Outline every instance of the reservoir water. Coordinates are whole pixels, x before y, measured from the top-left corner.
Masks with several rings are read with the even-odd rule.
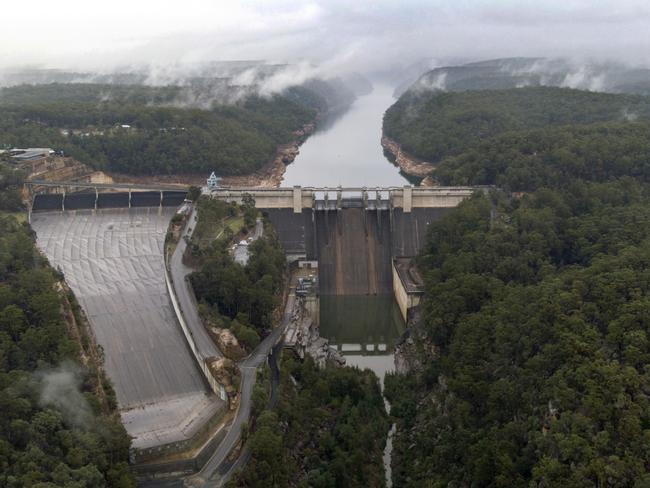
[[[392,88],[386,85],[375,85],[371,93],[358,98],[346,112],[335,114],[320,122],[318,129],[312,134],[300,148],[300,152],[293,163],[288,166],[281,186],[304,186],[335,187],[340,185],[351,187],[402,186],[409,183],[396,166],[386,159],[380,142],[382,129],[383,114],[395,101]]]

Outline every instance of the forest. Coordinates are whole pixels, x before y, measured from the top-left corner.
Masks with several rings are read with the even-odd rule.
[[[208,87],[151,87],[139,85],[67,84],[25,85],[0,89],[0,147],[51,147],[96,169],[129,174],[149,175],[170,174],[201,174],[215,171],[220,175],[250,174],[272,159],[278,145],[288,143],[298,138],[294,133],[315,120],[318,114],[338,104],[351,103],[355,95],[343,86],[321,81],[312,81],[304,85],[291,88],[280,94],[263,97],[246,92],[243,96],[233,88],[213,90]]]
[[[200,305],[199,309],[204,320],[217,327],[230,329],[247,351],[252,351],[273,326],[273,313],[280,302],[280,296],[285,278],[286,260],[271,224],[265,223],[263,236],[249,244],[249,262],[244,266],[234,261],[230,251],[231,243],[248,234],[255,225],[256,210],[253,201],[248,201],[240,206],[202,197],[198,203],[199,224],[188,249],[197,271],[190,275],[190,281]],[[225,222],[224,230],[212,239],[202,241],[201,222],[212,222],[211,227],[216,227],[216,222]],[[227,224],[229,219],[238,222],[238,229],[232,230]]]
[[[18,171],[7,162],[3,161],[0,154],[0,212],[4,211],[11,212],[16,212],[22,210],[22,202],[20,192],[20,188],[25,176],[22,171]]]
[[[536,103],[529,104],[533,123],[520,125],[510,108],[513,102],[503,101],[508,130],[497,130],[480,142],[456,145],[453,156],[443,158],[433,177],[446,184],[480,184],[498,187],[478,193],[429,227],[427,243],[418,261],[425,278],[426,294],[421,320],[411,331],[417,345],[408,352],[413,368],[406,374],[388,375],[385,388],[398,424],[393,461],[395,486],[522,486],[584,487],[589,486],[645,486],[650,482],[648,440],[650,433],[649,375],[650,281],[650,128],[644,120],[645,99],[633,97],[640,121],[604,120],[631,104],[592,106],[567,119],[565,91],[542,89],[547,94],[557,93],[561,103],[546,103],[541,114]],[[461,95],[490,104],[503,93],[477,92]],[[595,94],[584,93],[585,102]]]
[[[411,90],[402,95],[396,103],[388,109],[384,117],[384,133],[399,143],[404,151],[429,162],[438,163],[447,157],[456,156],[498,136],[517,131],[586,124],[650,120],[650,98],[638,95],[600,93],[552,87],[534,87],[502,90],[447,92],[428,90]]]
[[[74,296],[63,284],[63,277],[49,266],[48,261],[36,250],[33,233],[27,225],[5,212],[19,210],[16,176],[10,168],[2,166],[0,195],[0,350],[0,487],[40,486],[101,487],[131,487],[136,485],[128,467],[128,451],[130,442],[117,414],[115,396],[98,363],[99,354],[88,335],[88,325]]]
[[[237,473],[229,483],[229,488],[278,488],[288,486],[318,488],[350,487],[348,488],[384,487],[384,472],[382,464],[382,453],[389,425],[377,379],[370,370],[360,371],[356,368],[328,366],[319,369],[308,355],[304,361],[294,359],[290,353],[284,353],[280,370],[279,402],[276,409],[262,412],[258,418],[249,439],[251,458],[243,471]]]

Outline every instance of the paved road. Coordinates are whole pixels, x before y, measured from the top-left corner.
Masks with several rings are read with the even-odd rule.
[[[196,210],[193,210],[191,215],[171,259],[170,268],[175,293],[179,303],[180,308],[186,323],[191,332],[200,355],[204,359],[212,357],[223,357],[218,348],[207,332],[200,319],[197,308],[196,301],[193,291],[189,282],[186,278],[193,270],[183,264],[182,257],[185,251],[187,245],[185,240],[190,238],[194,230],[196,223]]]
[[[219,487],[228,479],[219,477],[218,470],[239,440],[242,426],[250,417],[252,391],[256,380],[256,369],[265,362],[272,348],[281,337],[290,321],[295,299],[295,291],[293,287],[290,291],[282,321],[279,327],[275,328],[272,333],[263,340],[250,356],[241,361],[239,365],[242,375],[240,404],[232,425],[228,433],[213,455],[199,472],[185,481],[186,486],[196,486]]]
[[[272,348],[271,353],[268,357],[268,361],[271,372],[271,393],[266,408],[272,411],[277,405],[279,396],[278,394],[280,378],[280,374],[277,362],[278,357],[282,354],[283,344],[281,340]],[[251,455],[250,447],[245,446],[240,453],[238,458],[231,463],[223,463],[218,471],[220,475],[218,486],[222,486],[227,483],[236,470],[241,469],[249,462]]]
[[[291,288],[281,324],[272,331],[248,357],[238,363],[241,373],[240,394],[240,403],[230,429],[211,457],[200,471],[195,475],[185,479],[185,486],[196,486],[217,487],[224,483],[230,472],[222,479],[217,472],[239,441],[243,424],[248,422],[250,416],[252,393],[256,378],[257,368],[265,362],[271,350],[281,337],[290,321],[295,299],[295,289]],[[194,208],[171,260],[170,267],[175,292],[184,317],[193,335],[200,353],[205,357],[222,355],[203,326],[198,314],[195,297],[186,276],[193,271],[182,263],[182,257],[187,245],[185,240],[190,238],[196,225],[196,212]],[[253,239],[261,237],[263,230],[263,222],[258,218]]]

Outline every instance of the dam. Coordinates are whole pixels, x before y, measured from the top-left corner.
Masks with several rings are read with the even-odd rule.
[[[66,192],[66,183],[50,184],[34,194],[29,218],[37,236],[37,244],[54,266],[60,268],[88,317],[95,338],[105,352],[105,370],[114,384],[121,418],[132,440],[132,461],[143,462],[190,448],[212,421],[225,410],[226,403],[211,386],[173,309],[165,277],[164,242],[169,222],[185,198],[185,190],[147,189],[103,193],[89,185],[80,192]],[[478,190],[472,187],[299,188],[245,189],[221,188],[203,193],[218,200],[240,203],[251,195],[257,207],[271,222],[289,261],[302,259],[318,261],[322,332],[346,357],[348,364],[371,368],[383,380],[384,372],[392,370],[392,351],[405,326],[394,298],[394,259],[415,256],[425,243],[427,227]]]
[[[212,198],[224,201],[241,203],[245,196],[252,197],[261,211],[268,216],[289,259],[304,259],[318,261],[319,273],[319,290],[322,295],[356,296],[361,295],[384,295],[393,293],[392,259],[416,256],[425,243],[427,227],[480,188],[471,187],[435,187],[343,188],[302,188],[297,186],[290,189],[283,188],[271,190],[249,189],[219,189],[209,192]]]

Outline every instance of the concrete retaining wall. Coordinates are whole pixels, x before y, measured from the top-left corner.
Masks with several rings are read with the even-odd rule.
[[[393,289],[395,298],[398,305],[403,318],[406,324],[407,319],[407,315],[409,306],[409,298],[407,293],[400,279],[396,269],[394,261],[391,266],[392,270],[393,284]]]
[[[171,475],[180,476],[192,474],[200,470],[205,464],[213,453],[216,448],[226,436],[228,428],[222,428],[217,434],[204,445],[196,456],[186,459],[182,459],[173,461],[155,462],[145,464],[133,465],[132,469],[140,479],[152,480],[158,478],[167,477]],[[168,452],[175,452],[170,449],[157,452],[158,455]],[[185,448],[191,447],[187,444]]]
[[[221,400],[227,401],[227,394],[224,387],[215,379],[210,370],[207,360],[201,357],[192,334],[185,321],[174,290],[167,266],[165,264],[165,280],[174,311],[190,348],[198,364],[213,392],[218,395]]]

